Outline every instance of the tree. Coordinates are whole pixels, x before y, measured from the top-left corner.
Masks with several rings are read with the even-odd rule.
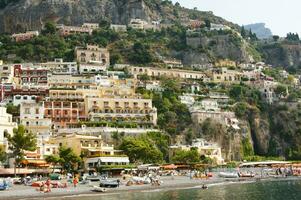
[[[154,142],[145,135],[142,135],[138,137],[127,137],[123,138],[123,140],[119,148],[124,151],[126,155],[128,155],[132,162],[139,163],[139,162],[146,163],[161,163],[163,160],[163,154],[156,146]]]
[[[273,35],[273,39],[276,43],[280,38],[278,35]]]
[[[200,162],[200,156],[197,150],[196,149],[192,149],[188,151],[182,150],[180,150],[176,151],[175,155],[172,157],[172,161],[176,163],[180,163],[187,164]]]
[[[245,29],[243,25],[241,28],[241,36],[244,38],[246,38],[247,34]]]
[[[41,32],[44,34],[55,34],[56,32],[56,27],[54,23],[52,22],[47,22],[44,27],[43,31]]]
[[[63,170],[68,172],[73,171],[74,171],[75,167],[79,164],[80,164],[81,160],[80,157],[75,154],[71,148],[67,148],[63,146],[59,148],[59,162]]]
[[[30,132],[27,132],[23,125],[19,125],[17,129],[16,127],[13,131],[13,136],[9,135],[7,135],[7,138],[10,146],[9,147],[10,150],[12,150],[12,154],[15,159],[14,172],[16,177],[16,167],[20,164],[23,159],[24,161],[24,151],[35,151],[37,147],[37,143],[36,136]]]
[[[274,91],[277,96],[282,97],[286,96],[287,92],[287,88],[283,85],[278,85],[275,89],[275,91]]]
[[[205,25],[210,31],[211,27],[211,23],[207,18],[205,21]]]
[[[46,157],[45,160],[46,162],[52,164],[53,168],[53,173],[55,168],[53,167],[56,166],[60,161],[60,157],[57,155],[50,155]]]
[[[7,155],[6,152],[5,152],[3,147],[1,145],[0,148],[0,163],[4,163],[7,159]]]

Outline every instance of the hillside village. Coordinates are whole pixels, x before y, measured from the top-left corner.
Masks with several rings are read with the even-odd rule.
[[[152,163],[159,164],[166,163],[185,164],[197,162],[205,164],[222,165],[236,161],[250,160],[270,156],[280,159],[300,159],[299,137],[292,145],[290,150],[286,151],[285,134],[277,136],[267,133],[278,125],[267,125],[267,120],[281,120],[269,109],[278,108],[283,113],[294,107],[300,108],[300,75],[281,68],[264,63],[246,42],[254,37],[251,33],[247,36],[235,28],[222,24],[193,19],[185,20],[179,25],[170,24],[134,18],[127,25],[113,24],[84,23],[80,26],[48,23],[42,31],[34,30],[5,36],[1,43],[2,52],[0,66],[0,105],[0,145],[3,157],[1,164],[4,169],[1,174],[15,174],[14,168],[17,164],[19,174],[27,174],[60,169],[78,169],[91,170],[125,168],[135,165]],[[126,34],[160,34],[167,30],[171,32],[178,29],[185,30],[184,40],[185,44],[184,54],[193,49],[201,52],[202,56],[189,59],[170,53],[164,53],[165,49],[158,46],[157,51],[153,52],[140,43],[134,43],[134,50],[124,51],[117,55],[119,42],[102,42],[101,38],[93,41],[93,37],[104,30],[113,35]],[[22,52],[15,49],[44,37],[55,37],[71,42],[73,48],[67,57],[64,53],[59,57],[50,48],[45,50],[45,57],[38,62],[36,57],[24,56],[33,53],[26,49]],[[19,154],[14,153],[14,135],[29,134],[34,142],[33,148],[23,148]],[[67,165],[52,160],[68,148],[73,152],[74,159]],[[196,150],[197,156],[189,159],[185,153]],[[238,53],[231,44],[236,44],[244,50]],[[294,137],[297,128],[292,128],[289,137]],[[221,46],[226,46],[231,43],[228,49],[220,50]],[[227,52],[222,55],[215,55],[223,51]],[[123,49],[127,49],[126,41],[118,41],[126,43]],[[76,43],[77,38],[85,38]],[[205,45],[213,48],[204,49]],[[250,55],[242,55],[246,51]],[[180,48],[175,42],[175,48]],[[14,49],[9,45],[15,45]]]

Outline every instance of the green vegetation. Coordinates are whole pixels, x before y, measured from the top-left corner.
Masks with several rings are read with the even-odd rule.
[[[157,133],[151,132],[152,133],[148,133],[145,135],[141,135],[137,137],[124,137],[119,148],[124,151],[125,154],[128,155],[131,160],[131,162],[136,163],[162,163],[164,158],[167,158],[169,139],[169,137],[161,133]]]
[[[16,128],[13,130],[13,136],[12,136],[8,134],[7,137],[8,140],[10,144],[10,150],[12,150],[12,155],[15,160],[15,176],[16,174],[16,168],[24,159],[24,151],[35,151],[37,146],[37,143],[36,136],[29,132],[29,133],[25,130],[24,126],[20,125]]]
[[[175,155],[172,157],[172,161],[175,163],[187,164],[196,163],[200,162],[200,156],[197,150],[196,149],[192,149],[188,151],[182,150],[176,151]]]
[[[2,163],[6,162],[7,158],[7,155],[4,149],[4,147],[0,146],[0,163]]]
[[[75,154],[71,148],[61,147],[60,146],[58,155],[51,155],[45,158],[46,162],[50,163],[53,165],[60,164],[60,165],[64,171],[65,172],[73,172],[80,163],[81,162],[81,158]]]

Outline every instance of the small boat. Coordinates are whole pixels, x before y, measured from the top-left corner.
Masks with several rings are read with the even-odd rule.
[[[105,192],[108,190],[106,188],[95,186],[94,185],[92,190],[91,188],[91,191],[96,192]]]
[[[101,180],[99,186],[100,187],[111,188],[115,188],[119,186],[119,184],[117,180]]]
[[[220,172],[219,175],[219,177],[226,178],[238,178],[239,177],[237,172]]]
[[[3,190],[7,190],[9,186],[8,185],[4,180],[0,180],[0,191]]]
[[[239,173],[239,175],[238,173],[239,177],[244,178],[251,178],[255,177],[255,174],[251,173]]]
[[[202,189],[204,190],[209,188],[208,187],[207,185],[202,185]]]
[[[91,182],[96,181],[100,181],[101,179],[101,177],[100,176],[90,175],[92,176],[87,176],[86,179],[88,181],[93,181]]]

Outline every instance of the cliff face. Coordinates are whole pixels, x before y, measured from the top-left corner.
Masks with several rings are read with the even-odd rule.
[[[265,60],[266,63],[271,64],[275,66],[282,66],[287,67],[292,66],[297,68],[301,68],[301,44],[298,42],[289,42],[285,41],[283,42],[277,42],[270,44],[264,44],[259,47],[261,47],[261,51]]]
[[[45,22],[51,20],[60,23],[75,25],[79,25],[85,22],[92,22],[96,23],[101,21],[103,19],[108,19],[117,24],[127,24],[131,18],[140,18],[149,21],[157,17],[156,13],[153,13],[145,4],[143,0],[20,0],[18,3],[10,4],[0,11],[0,32],[9,32],[7,33],[18,32],[28,30],[40,30]]]

